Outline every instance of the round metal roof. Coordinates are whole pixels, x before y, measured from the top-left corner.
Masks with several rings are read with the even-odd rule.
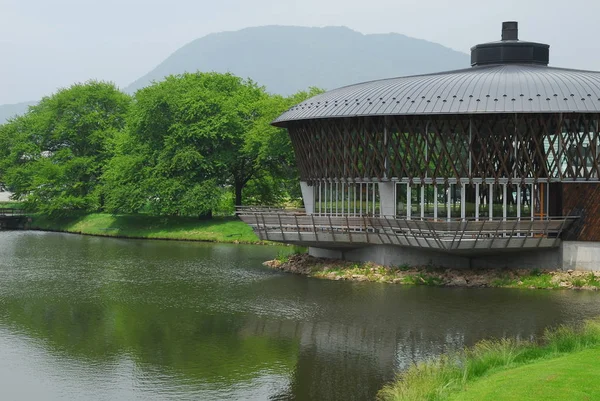
[[[314,97],[293,107],[272,122],[276,126],[286,126],[290,121],[313,119],[365,116],[456,114],[506,113],[544,113],[577,112],[581,113],[600,112],[600,72],[575,70],[547,67],[547,45],[518,41],[516,22],[504,22],[503,27],[503,41],[474,46],[472,50],[473,68],[423,75],[378,80],[339,88]]]
[[[600,72],[572,70],[533,65],[506,64],[502,65],[489,65],[442,73],[379,80],[340,88],[314,97],[293,107],[275,120],[272,124],[284,126],[286,122],[309,119],[365,116],[493,113],[531,113],[600,112]]]

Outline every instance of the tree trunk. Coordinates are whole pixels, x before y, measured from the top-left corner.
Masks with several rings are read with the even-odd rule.
[[[199,220],[211,220],[212,218],[212,210],[210,210],[206,212],[202,214],[201,214],[198,216]]]
[[[235,185],[235,206],[241,206],[242,204],[242,192],[244,185],[236,182]]]

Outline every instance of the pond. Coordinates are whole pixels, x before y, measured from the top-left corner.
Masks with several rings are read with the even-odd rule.
[[[261,265],[263,261],[274,258],[284,247],[112,239],[64,234],[5,230],[0,233],[0,385],[4,399],[97,400],[371,400],[385,383],[393,379],[396,372],[414,363],[486,338],[504,336],[530,338],[548,327],[592,317],[600,312],[600,294],[591,292],[527,290],[438,288],[318,280],[276,272]]]

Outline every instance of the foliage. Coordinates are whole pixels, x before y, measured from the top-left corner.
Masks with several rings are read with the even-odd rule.
[[[442,285],[443,281],[440,277],[436,277],[436,276],[423,273],[419,273],[412,275],[407,275],[404,279],[404,284],[415,285],[438,286]]]
[[[289,190],[277,180],[296,176],[293,154],[286,131],[271,126],[270,122],[295,101],[311,94],[299,94],[292,100],[268,94],[251,80],[244,80],[230,74],[204,73],[188,74],[169,77],[137,92],[125,132],[115,140],[115,156],[110,162],[103,176],[107,207],[107,211],[115,213],[134,213],[146,208],[154,215],[198,215],[209,214],[219,206],[224,192],[230,190],[234,193],[236,206],[242,204],[244,188],[251,182],[252,193],[249,198],[256,203],[283,203]]]
[[[551,272],[543,272],[538,269],[534,269],[519,275],[514,275],[504,274],[495,279],[491,283],[491,287],[527,288],[546,289],[573,288],[591,287],[596,288],[600,288],[600,279],[592,272],[585,274],[578,272],[572,274]]]
[[[320,88],[311,87],[308,91],[301,91],[287,98],[277,95],[273,95],[263,98],[260,107],[262,113],[246,137],[241,154],[241,158],[246,160],[251,169],[245,170],[245,175],[239,178],[244,185],[248,184],[248,190],[246,202],[250,204],[273,205],[298,201],[301,197],[298,173],[296,168],[295,157],[290,139],[286,130],[271,125],[272,121],[280,114],[294,105],[323,92]],[[236,205],[241,203],[241,193],[236,194]]]
[[[546,330],[541,343],[509,339],[483,341],[473,347],[454,354],[445,355],[435,360],[425,362],[414,365],[398,377],[397,381],[384,387],[379,394],[380,400],[446,400],[456,396],[463,400],[462,392],[479,379],[491,373],[529,364],[539,360],[559,357],[567,353],[576,352],[600,346],[600,318],[585,322],[581,327],[561,326],[553,330]]]
[[[119,214],[148,213],[152,215],[209,216],[213,213],[233,214],[233,206],[244,203],[277,205],[298,203],[301,198],[293,150],[286,130],[271,125],[272,120],[291,106],[322,91],[315,88],[287,97],[270,94],[251,80],[245,80],[230,74],[198,73],[171,76],[137,92],[133,99],[121,92],[112,84],[92,81],[61,90],[32,107],[28,113],[0,126],[0,142],[7,145],[0,148],[0,183],[14,193],[15,199],[23,201],[28,208],[48,215],[103,211]]]
[[[44,98],[38,105],[32,106],[27,114],[12,120],[0,127],[0,140],[7,144],[0,153],[0,178],[17,199],[24,201],[28,207],[50,214],[58,214],[73,210],[93,211],[102,208],[103,202],[99,189],[99,179],[106,161],[112,156],[108,144],[124,126],[130,103],[129,96],[121,92],[111,83],[91,81],[84,84],[77,84]]]

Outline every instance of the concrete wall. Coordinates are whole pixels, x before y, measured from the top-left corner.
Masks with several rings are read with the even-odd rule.
[[[562,253],[563,269],[568,270],[600,271],[600,242],[567,241],[562,242]]]
[[[313,214],[314,212],[315,201],[314,196],[314,187],[308,185],[308,183],[301,181],[300,183],[303,200],[305,208],[306,214]]]
[[[424,266],[428,265],[441,266],[455,268],[469,268],[469,258],[458,255],[453,255],[432,251],[424,251],[417,248],[401,247],[390,245],[374,245],[365,247],[345,250],[332,250],[310,247],[308,252],[311,256],[336,259],[341,259],[353,261],[360,261],[364,262],[369,261],[382,265],[393,266],[409,265],[410,266]]]
[[[424,251],[418,248],[400,247],[389,245],[376,245],[344,252],[344,257],[349,260],[371,261],[382,265],[393,266],[407,265],[412,266],[425,266],[429,265],[453,268],[469,268],[469,258],[463,256],[443,253],[434,251]]]
[[[425,266],[430,265],[449,268],[517,268],[551,270],[567,270],[600,271],[600,243],[565,241],[559,247],[540,250],[519,251],[470,256],[465,254],[454,254],[416,248],[402,247],[390,245],[374,245],[360,248],[341,250],[332,250],[310,247],[309,252],[311,256],[356,261],[370,261],[381,265],[394,266],[406,265],[413,266]]]
[[[343,251],[339,250],[333,250],[314,247],[309,247],[309,252],[308,252],[310,256],[321,258],[338,259],[344,259]]]
[[[395,182],[379,182],[380,207],[381,213],[384,216],[395,216]]]

